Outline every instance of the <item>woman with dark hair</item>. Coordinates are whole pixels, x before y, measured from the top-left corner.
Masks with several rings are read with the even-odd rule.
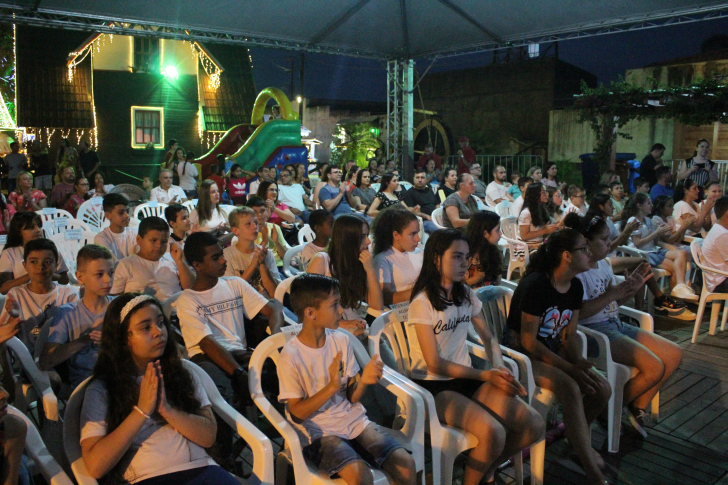
[[[530,357],[536,384],[553,392],[564,408],[563,417],[569,442],[578,456],[586,474],[587,484],[607,484],[601,470],[604,466],[603,458],[591,447],[590,424],[606,407],[611,394],[610,384],[592,367],[591,362],[581,357],[577,342],[577,329],[584,291],[582,282],[575,276],[590,269],[590,248],[586,240],[577,230],[563,229],[551,235],[531,258],[524,277],[519,284],[512,298],[507,324],[507,340],[510,347],[525,353]]]
[[[189,218],[192,225],[192,232],[216,232],[220,233],[229,232],[230,228],[227,220],[228,214],[224,210],[220,208],[220,196],[219,189],[214,181],[208,180],[204,180],[200,187],[197,207],[191,211]]]
[[[270,213],[269,222],[276,224],[280,226],[284,222],[292,223],[295,222],[295,215],[291,211],[287,205],[279,201],[278,197],[279,195],[278,186],[275,181],[266,180],[266,181],[261,182],[258,188],[257,196],[266,201],[266,205]]]
[[[24,258],[24,246],[29,241],[43,238],[42,223],[42,217],[34,212],[18,212],[12,218],[9,225],[6,243],[0,255],[0,294],[5,295],[11,288],[25,284],[30,281],[27,270],[23,264]],[[52,279],[62,285],[69,284],[68,269],[62,256],[59,254],[56,270]]]
[[[555,162],[551,161],[547,161],[544,165],[543,173],[545,174],[541,182],[545,186],[550,186],[556,188],[560,188],[560,183],[557,178],[558,167]]]
[[[196,166],[194,165],[195,155],[192,151],[186,153],[184,160],[179,162],[176,168],[176,172],[179,178],[179,185],[185,192],[188,199],[192,199],[197,198],[197,178],[199,174]]]
[[[320,177],[314,189],[313,201],[316,207],[320,207],[319,193],[322,188],[327,185],[329,173],[334,169],[338,169],[338,167],[331,165],[327,163],[320,164],[319,171]]]
[[[639,372],[627,382],[624,388],[623,402],[616,405],[622,406],[630,424],[644,437],[648,437],[644,425],[648,406],[663,384],[677,369],[682,357],[682,352],[679,346],[655,334],[620,321],[618,308],[637,293],[651,275],[650,265],[643,261],[622,283],[617,284],[611,265],[605,259],[609,249],[609,229],[602,218],[585,219],[575,214],[569,214],[564,224],[579,231],[586,239],[590,249],[590,270],[577,275],[584,288],[583,300],[579,324],[605,334],[610,341],[611,355],[615,362],[638,368]]]
[[[233,163],[228,174],[228,180],[227,184],[228,190],[228,194],[233,205],[244,205],[247,199],[246,190],[247,180],[243,173],[242,166]]]
[[[721,197],[723,196],[723,191],[720,182],[716,181],[710,181],[703,186],[704,199],[698,204],[699,212],[703,210],[704,206],[712,201],[713,205]],[[710,211],[710,217],[707,217],[704,227],[701,231],[701,234],[703,238],[707,237],[708,231],[717,223],[717,219],[714,206]]]
[[[548,193],[543,184],[535,183],[528,186],[525,193],[524,200],[524,204],[518,219],[519,233],[520,239],[527,243],[531,250],[537,249],[543,242],[545,237],[555,232],[560,227],[556,224],[551,224],[551,220],[546,205],[548,201]]]
[[[356,203],[355,210],[366,210],[367,207],[370,206],[377,194],[371,186],[371,175],[369,169],[358,170],[357,174],[355,187],[352,192],[352,196]]]
[[[673,200],[674,204],[672,217],[679,229],[682,225],[687,225],[686,236],[698,236],[701,230],[710,228],[710,214],[715,204],[716,199],[707,199],[700,207],[697,201],[699,200],[701,191],[699,186],[693,179],[687,178],[683,182],[679,182],[675,188]],[[689,224],[682,216],[686,214],[695,217]]]
[[[609,229],[611,241],[610,251],[610,255],[614,255],[618,247],[628,243],[631,234],[640,227],[640,222],[636,220],[623,225],[623,229],[620,231],[612,220],[614,212],[613,200],[609,194],[597,194],[591,199],[589,208],[585,216],[588,220],[594,217],[598,217],[603,218]]]
[[[89,189],[89,184],[88,179],[81,177],[75,179],[74,186],[74,192],[70,197],[64,207],[64,209],[70,213],[74,217],[76,217],[79,208],[85,201],[89,199],[88,191]]]
[[[537,412],[517,397],[526,393],[518,381],[505,367],[498,342],[494,339],[483,316],[481,303],[474,291],[463,282],[468,270],[470,250],[465,235],[454,229],[437,230],[430,236],[425,249],[422,269],[413,288],[406,329],[410,349],[411,371],[413,380],[434,395],[438,418],[447,424],[467,431],[477,436],[477,444],[468,454],[463,481],[463,485],[477,485],[484,478],[491,484],[498,466],[509,457],[542,438],[545,428],[543,420]],[[467,348],[467,335],[471,324],[481,338],[492,370],[481,370],[473,367]]]
[[[653,209],[650,215],[653,226],[658,227],[666,225],[671,228],[671,234],[663,241],[667,244],[674,244],[681,245],[684,240],[686,232],[696,217],[688,213],[681,216],[681,223],[676,226],[675,221],[673,217],[674,203],[673,199],[664,195],[660,195],[653,200]],[[689,250],[689,247],[686,246],[682,248]]]
[[[401,195],[399,189],[399,177],[391,173],[386,173],[381,178],[380,188],[371,204],[367,210],[367,214],[371,217],[376,216],[379,211],[395,205],[401,205],[407,208],[406,204],[401,199]],[[415,208],[418,212],[419,207]]]
[[[546,206],[547,211],[550,217],[551,222],[560,226],[562,225],[562,220],[566,214],[563,208],[563,196],[560,189],[549,186],[546,188],[548,196],[548,200]]]
[[[215,463],[205,450],[215,443],[217,428],[209,400],[201,384],[185,367],[179,357],[169,322],[159,302],[151,296],[126,292],[111,303],[103,321],[101,347],[92,379],[86,390],[80,418],[82,458],[89,474],[97,479],[107,476],[119,482],[154,484],[179,483],[192,484],[219,483],[232,485],[239,482]]]
[[[457,190],[457,186],[458,174],[457,170],[453,168],[448,168],[443,171],[440,181],[439,188],[437,193],[439,197],[441,202],[444,202],[446,198],[453,194]]]
[[[356,179],[356,176],[360,169],[357,165],[353,165],[349,170],[346,175],[345,182],[348,184],[353,184]]]
[[[500,238],[500,216],[492,211],[479,211],[471,217],[466,228],[465,233],[468,240],[470,251],[470,258],[468,272],[464,282],[474,289],[492,285],[500,285],[501,277],[502,254],[498,245]]]
[[[457,190],[445,199],[442,204],[443,214],[442,218],[443,224],[446,228],[453,228],[463,230],[467,225],[470,218],[479,211],[476,198],[473,196],[475,192],[475,184],[473,176],[469,173],[463,173],[457,176],[456,183]]]
[[[719,176],[716,163],[707,158],[710,148],[710,142],[706,139],[701,139],[697,141],[695,154],[691,159],[681,162],[677,178],[678,182],[688,179],[692,180],[698,184],[698,186],[703,186],[710,181],[719,181]]]
[[[379,278],[379,283],[382,289],[384,304],[409,302],[411,289],[422,267],[423,248],[419,247],[420,237],[420,225],[417,215],[396,205],[388,209],[379,212],[372,224],[374,239],[374,266]]]
[[[104,175],[100,172],[97,171],[93,177],[93,187],[89,191],[89,195],[92,197],[102,197],[108,193],[115,186],[112,184],[105,184]]]
[[[311,191],[310,183],[307,174],[307,164],[303,163],[294,163],[293,179],[293,183],[302,185],[307,195],[310,195]]]
[[[340,284],[341,305],[345,310],[340,326],[357,335],[362,334],[366,328],[366,323],[356,311],[366,302],[370,308],[380,311],[383,307],[383,299],[372,256],[368,248],[370,244],[368,223],[359,216],[344,214],[335,220],[330,241],[327,250],[315,254],[308,264],[307,272],[330,276],[339,280]]]

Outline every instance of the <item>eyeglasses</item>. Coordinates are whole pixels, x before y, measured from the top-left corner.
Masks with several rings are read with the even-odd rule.
[[[590,249],[587,243],[586,245],[585,245],[581,247],[575,248],[569,252],[585,251],[588,255],[590,253]]]
[[[577,195],[571,197],[575,198],[584,199],[585,197],[585,196],[583,193],[582,195]]]

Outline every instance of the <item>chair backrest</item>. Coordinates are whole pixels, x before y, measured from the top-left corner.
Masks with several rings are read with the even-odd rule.
[[[276,288],[274,297],[282,306],[284,303],[284,299],[286,294],[290,293],[290,287],[294,279],[301,275],[293,275],[283,280]],[[294,325],[298,324],[298,322],[290,318],[286,312],[284,312],[284,319],[288,325]]]
[[[67,211],[62,209],[50,208],[46,208],[35,212],[42,217],[43,222],[50,221],[56,218],[61,217],[66,217],[69,219],[73,219],[73,215]]]
[[[379,191],[381,184],[379,183],[372,183],[370,186],[370,188],[374,190],[375,193]]]
[[[104,226],[106,219],[101,200],[101,198],[93,198],[84,202],[79,208],[77,212],[76,219],[77,219],[87,224],[92,232],[100,232]]]
[[[300,245],[289,248],[286,252],[283,259],[282,270],[285,276],[290,277],[296,275],[304,271],[303,265],[303,261],[301,259],[301,254],[304,248],[305,244],[300,244]],[[298,269],[291,266],[292,261],[296,261],[298,265]]]
[[[509,217],[510,215],[510,210],[511,202],[507,200],[504,200],[497,204],[496,204],[494,209],[497,214],[502,218]]]
[[[5,343],[8,350],[15,354],[16,358],[30,380],[42,402],[43,406],[43,410],[47,419],[54,421],[59,420],[57,399],[52,390],[48,374],[39,370],[30,352],[24,343],[16,337],[13,337]]]
[[[224,204],[220,204],[220,209],[224,211],[229,216],[232,210],[233,210],[237,207],[233,205]]]
[[[483,304],[483,313],[486,321],[489,326],[492,333],[499,342],[503,342],[503,337],[506,326],[511,301],[514,291],[508,288],[500,286],[490,286],[477,289],[475,292],[477,296]]]
[[[63,258],[69,270],[68,275],[73,282],[76,282],[75,274],[77,266],[77,256],[80,249],[87,244],[92,244],[96,235],[94,232],[84,230],[80,233],[68,231],[52,235],[50,238],[55,244],[59,253]]]
[[[383,338],[388,342],[394,356],[394,363],[393,368],[399,373],[407,377],[411,377],[411,370],[409,353],[409,349],[407,341],[405,323],[398,321],[392,311],[387,311],[375,319],[370,326],[368,342],[369,355],[381,354],[380,347]]]
[[[77,229],[92,232],[90,225],[80,220],[63,218],[59,217],[51,221],[44,221],[42,227],[46,238],[50,238],[52,235],[62,233],[68,230]]]
[[[147,203],[143,203],[138,205],[134,208],[133,218],[138,219],[140,213],[142,219],[147,217],[154,216],[159,217],[166,220],[164,213],[165,208],[169,205],[161,203],[156,203],[154,207],[152,207]]]
[[[516,240],[518,239],[517,235],[518,227],[518,218],[515,216],[508,216],[504,217],[502,216],[500,223],[501,231],[503,235],[507,238],[511,239]]]
[[[299,244],[304,244],[313,241],[315,238],[315,233],[309,224],[305,224],[299,231],[298,236],[298,240]]]
[[[438,229],[444,229],[445,227],[443,223],[443,211],[442,207],[438,207],[432,211],[431,216],[432,221]]]
[[[399,184],[402,188],[403,191],[409,190],[412,186],[412,185],[410,182],[401,180],[400,179]]]
[[[702,250],[703,240],[702,238],[696,238],[691,242],[690,247],[692,256],[694,261],[702,271],[709,270],[705,262]]]

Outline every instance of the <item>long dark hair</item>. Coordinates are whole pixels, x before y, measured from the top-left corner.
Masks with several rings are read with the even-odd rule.
[[[642,204],[649,200],[649,195],[639,192],[637,192],[630,198],[622,212],[621,220],[625,223],[631,218],[636,216],[638,210],[637,206]]]
[[[393,173],[389,172],[381,176],[380,182],[380,186],[378,192],[378,193],[385,192],[388,186],[391,182],[392,180],[395,176]]]
[[[42,219],[39,214],[32,212],[18,212],[12,218],[9,225],[5,249],[16,247],[23,247],[24,245],[22,238],[22,230],[31,228],[35,225],[42,229]]]
[[[455,171],[453,172],[457,172],[457,170],[453,168],[449,168],[444,170],[441,172],[440,182],[442,185],[446,185],[446,180],[448,177],[450,172]],[[457,181],[456,184],[456,189],[454,190],[457,190]]]
[[[530,213],[533,225],[537,227],[544,227],[550,223],[550,217],[545,204],[541,202],[541,192],[544,186],[540,183],[533,183],[527,188],[524,197],[524,203],[523,207],[528,209]]]
[[[555,162],[551,161],[547,161],[546,163],[545,161],[544,167],[542,171],[542,176],[547,180],[549,180],[548,173],[551,167],[557,165]],[[558,179],[559,178],[555,177],[554,182],[558,183]],[[558,165],[557,168],[558,170]]]
[[[479,211],[471,216],[466,227],[465,232],[469,245],[471,256],[477,254],[479,259],[479,263],[488,281],[495,281],[501,272],[502,259],[502,255],[499,248],[495,245],[490,244],[484,236],[485,231],[492,232],[500,223],[500,217],[497,213],[490,211]]]
[[[658,217],[662,218],[662,213],[667,203],[672,200],[669,196],[665,195],[657,196],[653,202],[653,210],[649,217],[660,216]]]
[[[139,399],[138,370],[128,345],[129,322],[134,313],[145,306],[156,305],[164,316],[161,304],[156,299],[148,300],[138,305],[127,314],[124,320],[120,322],[120,314],[125,305],[141,294],[137,293],[125,293],[110,303],[103,320],[101,346],[92,378],[102,380],[108,392],[107,433],[111,433],[128,417]],[[159,359],[164,377],[164,386],[167,400],[171,406],[187,413],[199,414],[201,404],[195,396],[195,388],[192,377],[180,360],[169,321],[165,315],[164,322],[168,337],[163,355]]]
[[[673,202],[676,204],[684,199],[687,191],[698,183],[693,180],[688,178],[678,183],[674,190]],[[702,194],[702,187],[701,189],[701,196]],[[698,199],[700,199],[700,195]]]
[[[262,181],[259,185],[256,195],[264,200],[268,200],[267,194],[269,189],[271,185],[275,184],[277,187],[277,183],[275,181],[265,180],[267,181]],[[275,198],[274,202],[277,206],[278,203],[278,195],[276,195],[276,200]]]
[[[567,228],[558,231],[549,236],[548,240],[538,248],[535,254],[532,255],[529,263],[526,269],[526,276],[535,273],[544,273],[551,276],[561,263],[563,252],[574,250],[581,234],[576,229]]]
[[[442,275],[437,262],[441,262],[444,254],[452,245],[456,241],[468,242],[466,236],[461,232],[455,229],[442,229],[432,233],[427,242],[423,257],[423,265],[420,273],[411,291],[411,302],[419,293],[424,292],[434,309],[438,311],[443,311],[447,308],[447,304],[443,299],[445,292],[441,285]],[[465,302],[471,303],[467,285],[461,281],[453,284],[451,295],[454,306],[460,306]]]
[[[197,208],[199,225],[203,225],[212,218],[213,209],[216,210],[221,217],[225,217],[223,212],[220,208],[219,201],[213,208],[210,196],[210,189],[212,185],[216,185],[216,182],[212,180],[206,179],[201,183],[198,193],[198,203]]]
[[[594,217],[596,216],[604,218],[607,217],[605,213],[600,207],[604,205],[610,200],[611,200],[611,196],[607,194],[595,194],[590,201],[589,208],[587,212],[586,217]]]
[[[556,215],[560,215],[564,212],[561,207],[556,205],[553,201],[553,196],[559,189],[551,186],[547,186],[546,188],[548,195],[548,201],[546,205],[547,211],[551,217]]]
[[[190,164],[189,160],[194,160],[195,156],[194,152],[190,151],[185,154],[186,159],[185,160],[184,165],[183,163],[182,174],[184,175],[186,171],[186,167],[189,162]]]
[[[393,246],[393,232],[402,233],[408,225],[418,220],[416,215],[404,208],[401,204],[396,204],[379,212],[372,223],[371,227],[374,243],[374,249],[373,254],[376,255],[389,249]]]
[[[362,184],[362,181],[363,173],[366,172],[370,174],[370,186],[371,184],[371,171],[368,169],[362,169],[357,172],[357,174],[355,186],[359,188],[361,188]]]
[[[576,213],[568,213],[564,219],[564,225],[569,228],[576,230],[587,239],[592,240],[605,230],[609,232],[609,227],[604,219],[598,216],[590,217],[587,216],[583,217]]]
[[[341,284],[340,295],[341,305],[345,308],[358,308],[366,298],[368,293],[366,272],[359,258],[361,242],[362,225],[369,225],[366,221],[356,215],[346,214],[337,218],[334,223],[331,237],[327,251],[330,259],[329,267],[331,276],[339,280]]]

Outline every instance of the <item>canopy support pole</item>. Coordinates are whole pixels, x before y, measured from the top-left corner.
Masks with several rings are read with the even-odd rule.
[[[402,91],[402,121],[401,125],[402,133],[402,155],[401,159],[402,163],[402,178],[409,181],[413,181],[414,171],[414,142],[413,138],[414,134],[413,118],[414,98],[413,94],[414,76],[414,59],[408,59],[403,62],[403,81],[404,88]]]
[[[386,153],[387,159],[393,159],[402,164],[402,179],[412,180],[414,173],[413,159],[414,155],[414,110],[413,92],[414,80],[414,59],[409,59],[388,60],[387,67],[387,145]]]

